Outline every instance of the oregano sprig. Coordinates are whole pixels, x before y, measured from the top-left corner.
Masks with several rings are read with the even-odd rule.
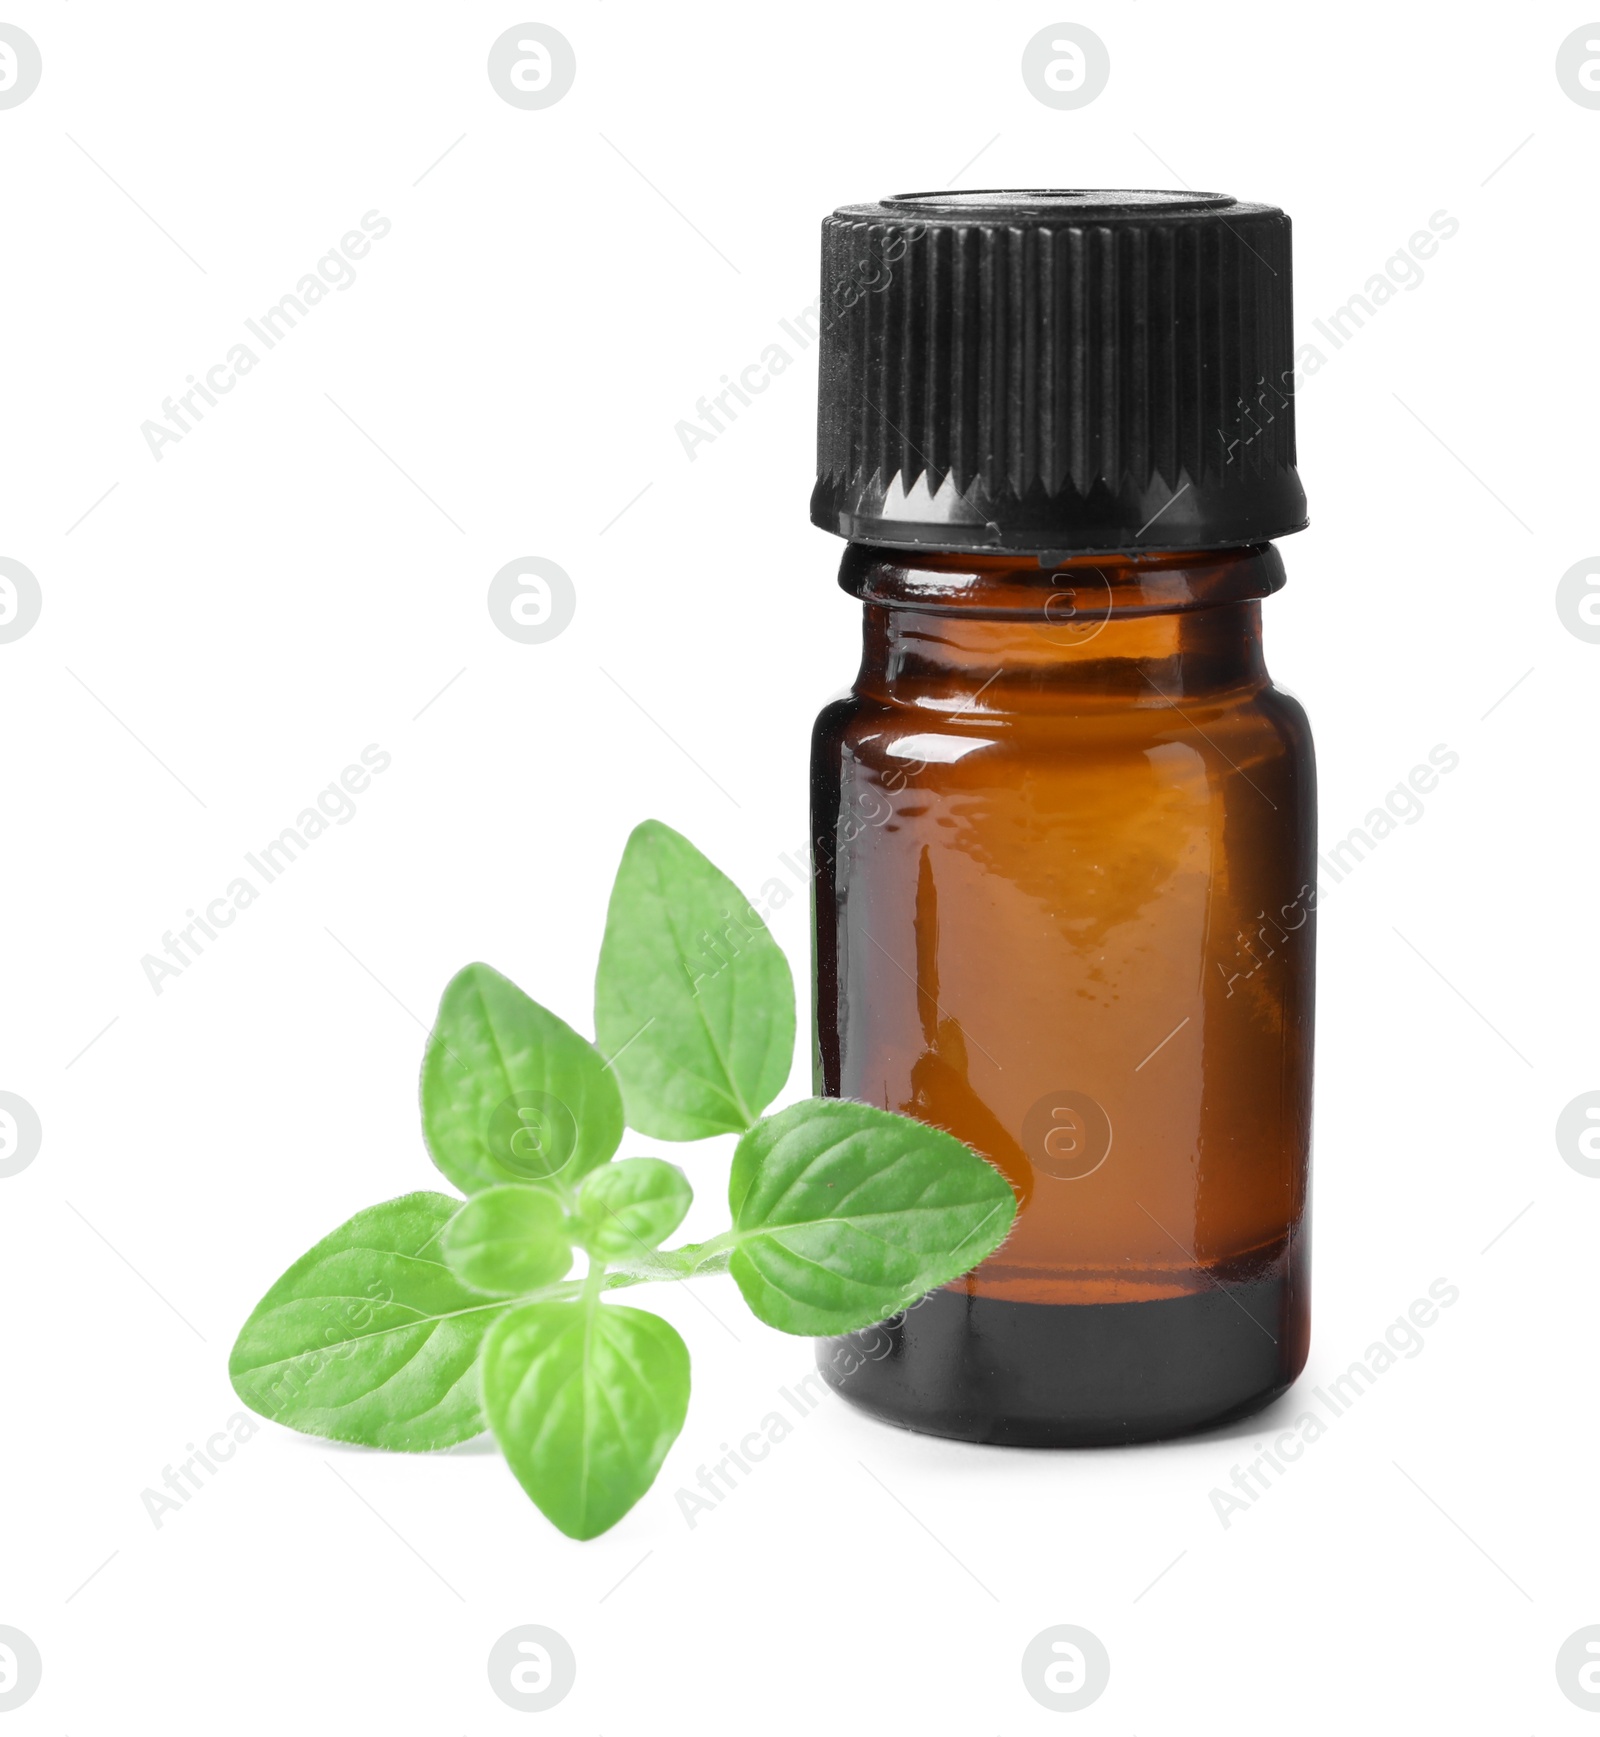
[[[254,1411],[308,1434],[399,1451],[439,1450],[491,1428],[516,1478],[548,1519],[572,1538],[592,1538],[617,1523],[649,1488],[685,1419],[690,1385],[688,1348],[661,1316],[610,1300],[616,1289],[728,1272],[757,1318],[786,1333],[830,1336],[873,1325],[972,1268],[1001,1245],[1016,1215],[1012,1188],[992,1165],[949,1134],[888,1111],[846,1100],[806,1099],[766,1116],[792,1065],[796,1021],[793,980],[781,950],[739,890],[679,833],[651,820],[631,835],[612,891],[596,981],[596,1046],[489,966],[470,964],[447,984],[423,1060],[423,1131],[435,1165],[466,1197],[416,1192],[357,1213],[293,1264],[263,1297],[241,1331],[229,1363],[235,1389]],[[730,1227],[706,1242],[662,1249],[692,1204],[683,1170],[657,1157],[617,1157],[625,1129],[670,1142],[737,1133],[729,1180]]]

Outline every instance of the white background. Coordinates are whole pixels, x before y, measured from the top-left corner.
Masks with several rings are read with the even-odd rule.
[[[1213,5],[662,7],[608,0],[529,13],[473,3],[151,7],[67,0],[8,11],[43,51],[39,90],[0,118],[6,221],[2,553],[39,576],[43,616],[0,656],[6,846],[0,1082],[39,1110],[43,1152],[0,1186],[1,1617],[38,1643],[45,1681],[4,1732],[496,1732],[529,1724],[489,1693],[487,1650],[514,1623],[554,1626],[576,1649],[579,1679],[548,1730],[1295,1731],[1588,1729],[1553,1675],[1559,1643],[1600,1614],[1593,1572],[1593,1256],[1600,1187],[1560,1161],[1552,1130],[1563,1105],[1596,1086],[1593,751],[1600,650],[1564,630],[1553,603],[1559,575],[1593,552],[1594,183],[1600,116],[1561,91],[1554,56],[1586,14],[1552,5],[1455,9]],[[804,839],[809,720],[854,672],[858,608],[833,585],[842,545],[810,527],[814,350],[689,463],[673,431],[815,296],[818,220],[837,203],[932,187],[1187,185],[1279,203],[1293,215],[1301,341],[1443,209],[1460,233],[1302,388],[1298,429],[1313,526],[1283,544],[1291,584],[1266,610],[1270,667],[1307,705],[1318,738],[1324,837],[1343,836],[1439,742],[1461,765],[1322,907],[1312,1386],[1338,1373],[1440,1276],[1461,1299],[1252,1509],[1223,1528],[1208,1496],[1304,1399],[1217,1437],[1122,1452],[1007,1454],[889,1432],[828,1401],[692,1531],[672,1493],[773,1408],[811,1352],[752,1321],[726,1279],[661,1301],[696,1358],[691,1415],[653,1493],[601,1541],[572,1544],[543,1522],[492,1452],[417,1458],[344,1450],[267,1425],[159,1531],[140,1493],[238,1410],[224,1367],[237,1326],[287,1261],[361,1205],[434,1182],[414,1104],[424,1027],[451,972],[482,957],[585,1030],[606,892],[626,832],[648,814],[682,829],[754,894]],[[157,997],[139,963],[372,742],[394,762],[338,825]],[[374,208],[393,223],[358,271],[157,463],[139,429]],[[1105,1697],[1064,1722],[1024,1693],[1022,1648],[1049,1623],[1091,1628],[1113,1661]],[[522,554],[560,562],[577,587],[576,620],[549,645],[513,644],[486,612],[489,577]],[[1023,44],[1063,16],[1103,37],[1112,79],[1084,110],[1047,109],[1021,83]],[[578,79],[554,108],[516,110],[487,81],[488,44],[530,16],[571,40]],[[691,1231],[715,1225],[727,1153],[681,1151],[701,1191]],[[773,924],[804,979],[806,904],[797,892]]]

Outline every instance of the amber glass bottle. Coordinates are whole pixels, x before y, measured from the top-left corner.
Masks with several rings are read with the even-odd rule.
[[[845,1398],[895,1424],[960,1438],[1023,1445],[1103,1444],[1169,1436],[1246,1414],[1283,1390],[1304,1366],[1309,1328],[1307,1220],[1315,883],[1314,770],[1305,714],[1266,674],[1259,603],[1284,582],[1272,537],[1305,524],[1292,438],[1288,220],[1278,211],[1205,194],[998,193],[912,196],[837,212],[824,227],[820,461],[813,519],[849,539],[840,583],[864,605],[864,656],[854,688],[820,716],[813,750],[817,1089],[908,1113],[959,1135],[1005,1171],[1021,1201],[1015,1231],[995,1257],[881,1327],[820,1345],[822,1373]]]

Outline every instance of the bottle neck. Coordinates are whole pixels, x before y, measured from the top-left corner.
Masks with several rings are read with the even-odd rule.
[[[897,704],[988,714],[1062,706],[1157,704],[1261,687],[1268,679],[1262,653],[1259,603],[1285,583],[1282,562],[1273,545],[1205,552],[1054,558],[901,551],[851,544],[841,566],[840,585],[864,604],[864,648],[857,692]]]

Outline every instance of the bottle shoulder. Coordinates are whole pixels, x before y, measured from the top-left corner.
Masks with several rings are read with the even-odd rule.
[[[1000,758],[1047,761],[1144,752],[1176,744],[1218,747],[1232,757],[1282,756],[1311,765],[1314,751],[1309,719],[1298,698],[1266,680],[1201,695],[1172,696],[1153,688],[1123,704],[1054,704],[1018,707],[991,703],[992,688],[975,704],[916,704],[858,688],[831,701],[820,710],[813,731],[813,752],[828,759],[884,766],[907,761],[925,765],[954,764],[985,748]]]

